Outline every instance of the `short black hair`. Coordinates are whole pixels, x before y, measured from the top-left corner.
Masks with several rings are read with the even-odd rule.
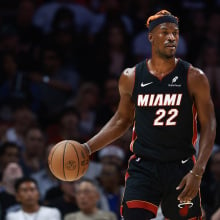
[[[84,182],[85,182],[89,183],[95,187],[98,192],[99,192],[99,186],[97,182],[97,181],[94,180],[90,178],[86,177],[83,177],[79,179],[77,183],[80,184]]]
[[[18,192],[20,185],[26,182],[31,182],[35,184],[37,188],[37,190],[38,188],[39,190],[37,181],[33,178],[28,176],[23,176],[25,177],[18,178],[15,183],[14,186],[16,192]]]
[[[14,148],[18,149],[19,153],[20,151],[20,149],[17,143],[15,142],[10,141],[7,141],[3,142],[0,146],[0,156],[4,155],[4,154],[8,148]]]

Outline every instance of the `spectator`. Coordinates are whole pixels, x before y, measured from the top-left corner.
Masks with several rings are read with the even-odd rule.
[[[105,165],[103,164],[113,163],[120,167],[121,169],[123,166],[124,161],[125,157],[125,154],[123,150],[118,146],[112,145],[108,145],[110,146],[107,146],[101,150],[99,152],[99,157],[101,164]]]
[[[92,82],[84,82],[86,83],[82,83],[76,96],[74,100],[70,101],[70,103],[68,104],[74,105],[80,114],[80,122],[79,127],[80,125],[80,131],[82,135],[85,140],[94,133],[95,125],[96,112],[100,99],[99,89],[98,85]]]
[[[51,189],[47,191],[47,194],[45,199],[45,203],[47,206],[54,207],[60,210],[62,218],[67,214],[70,213],[75,212],[79,210],[78,206],[76,203],[76,189],[77,181],[68,182],[64,181],[61,181],[58,187],[51,188]],[[55,197],[52,199],[50,199],[51,196]],[[60,190],[60,196],[58,193]]]
[[[56,11],[52,23],[52,29],[50,33],[48,35],[48,39],[46,39],[46,42],[50,43],[51,42],[55,45],[57,50],[61,57],[63,68],[67,71],[71,71],[75,74],[75,78],[78,77],[79,79],[79,74],[78,72],[80,68],[84,63],[84,58],[87,48],[87,43],[85,33],[78,33],[76,29],[75,20],[75,15],[71,10],[70,8],[62,7]]]
[[[4,169],[8,166],[8,164],[12,162],[17,163],[19,162],[20,153],[20,149],[18,145],[14,142],[10,142],[6,141],[5,143],[4,141],[0,147],[0,182],[2,178],[2,173]]]
[[[12,25],[15,29],[19,39],[18,55],[17,55],[19,67],[24,71],[28,71],[32,69],[34,64],[34,54],[38,48],[40,43],[42,39],[42,33],[41,29],[35,26],[32,22],[33,17],[36,7],[34,1],[30,0],[22,0],[18,2],[17,10],[15,16],[15,18],[12,23]]]
[[[220,121],[220,74],[219,76],[220,66],[219,62],[220,56],[220,52],[218,49],[218,44],[214,43],[210,41],[207,41],[202,47],[200,55],[197,60],[198,64],[205,72],[209,81],[211,90],[211,94],[212,96],[215,109],[217,123],[219,123]],[[219,127],[217,127],[216,132],[216,143],[220,145],[220,132]]]
[[[34,179],[27,177],[23,177],[19,179],[18,179],[15,184],[16,197],[17,201],[21,204],[21,208],[17,211],[13,212],[9,212],[6,216],[6,220],[18,220],[16,219],[25,220],[37,219],[46,220],[50,219],[57,220],[61,220],[61,216],[59,210],[55,208],[46,207],[39,204],[39,190],[36,182]]]
[[[76,191],[76,200],[78,205],[80,209],[78,212],[69,214],[64,217],[64,220],[89,220],[87,219],[96,220],[102,219],[109,220],[116,220],[116,219],[115,215],[111,212],[101,210],[97,207],[97,203],[99,199],[99,191],[95,183],[89,180],[82,180],[78,185]]]
[[[24,137],[30,126],[34,126],[32,125],[36,124],[36,119],[35,115],[32,111],[27,105],[23,104],[19,104],[14,108],[13,117],[13,121],[11,127],[7,130],[6,134],[6,138],[8,141],[12,141],[17,143],[22,149],[24,145]]]
[[[24,146],[24,151],[23,149],[22,155],[20,159],[20,163],[22,167],[23,171],[26,176],[30,176],[31,174],[35,173],[43,168],[45,165],[43,161],[43,157],[45,145],[45,139],[42,130],[38,127],[30,127],[26,133],[25,135]]]
[[[133,57],[131,51],[131,44],[130,37],[126,31],[126,29],[122,21],[113,21],[105,25],[102,30],[97,34],[95,39],[96,49],[94,59],[94,64],[96,71],[96,75],[97,79],[100,83],[100,85],[109,77],[113,76],[119,78],[122,71],[126,66],[134,64]]]
[[[0,40],[1,38],[0,45],[0,53],[4,53],[7,52],[11,53],[16,56],[18,55],[19,47],[19,37],[17,32],[15,28],[11,25],[6,25],[2,26],[0,33]]]
[[[48,164],[48,157],[49,153],[53,146],[52,144],[46,147],[45,154],[43,155],[44,159],[43,163],[43,168],[36,172],[31,175],[31,177],[35,179],[37,181],[39,188],[40,196],[40,200],[41,202],[44,201],[45,197],[47,191],[54,187],[58,186],[59,182],[58,182],[57,178],[55,178],[51,172],[50,172]]]
[[[42,110],[40,114],[42,123],[48,122],[52,120],[65,104],[69,98],[73,96],[77,89],[79,80],[78,75],[74,72],[69,71],[65,69],[63,69],[62,62],[61,58],[56,48],[52,45],[48,45],[41,49],[42,51],[39,71],[30,73],[30,78],[38,90],[38,95],[41,105],[41,110]]]
[[[209,164],[209,170],[205,171],[208,172],[209,172],[209,178],[204,180],[203,179],[203,184],[201,188],[201,192],[203,197],[203,204],[205,211],[207,220],[209,220],[211,217],[217,210],[220,206],[220,148],[219,146],[214,148],[213,147],[213,152],[210,159]]]
[[[41,28],[44,33],[47,33],[51,31],[51,27],[54,16],[56,12],[59,8],[64,7],[68,8],[72,11],[75,16],[75,23],[77,30],[77,32],[81,32],[86,31],[90,27],[94,17],[93,13],[89,10],[82,6],[77,4],[68,2],[68,0],[58,0],[55,2],[50,2],[42,4],[36,11],[33,20],[33,24]]]
[[[23,176],[23,173],[21,168],[18,163],[10,162],[5,168],[3,174],[2,180],[2,184],[0,186],[0,204],[1,210],[0,215],[0,219],[4,220],[5,218],[5,216],[8,211],[13,209],[17,207],[19,205],[18,204],[15,197],[15,191],[14,187],[15,181]]]
[[[104,26],[105,26],[111,23],[118,22],[122,22],[124,25],[126,29],[126,32],[131,35],[133,32],[133,27],[131,19],[121,11],[120,4],[121,4],[119,0],[105,0],[101,2],[99,13],[98,11],[95,16],[93,22],[90,29],[90,34],[93,36],[102,30]]]
[[[95,123],[95,131],[97,131],[112,117],[116,110],[119,102],[119,93],[117,85],[118,85],[118,78],[116,77],[108,77],[103,84],[103,90],[101,91],[103,95],[101,98],[101,102],[97,110],[97,115]]]
[[[57,117],[57,120],[47,126],[47,128],[46,133],[47,131],[48,144],[53,144],[58,142],[62,140],[72,139],[77,140],[79,141],[81,137],[79,126],[80,126],[80,114],[75,107],[69,106],[62,106],[62,108]]]
[[[119,166],[113,163],[106,163],[108,164],[103,164],[102,170],[99,178],[100,184],[101,196],[100,201],[101,209],[112,212],[116,215],[118,220],[120,220],[121,219],[120,212],[121,199],[122,199],[124,191],[124,186],[121,185],[121,170]]]
[[[32,93],[33,88],[29,81],[27,77],[27,74],[20,69],[18,65],[18,56],[15,55],[10,52],[6,52],[2,54],[1,59],[2,82],[0,82],[0,102],[9,105],[11,104],[25,102],[30,103],[31,107],[35,107],[33,106],[36,105],[34,97]]]

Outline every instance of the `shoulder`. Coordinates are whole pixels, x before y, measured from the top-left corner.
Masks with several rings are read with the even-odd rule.
[[[122,72],[121,77],[122,78],[129,80],[129,79],[133,79],[135,77],[135,73],[136,67],[131,67],[133,68],[127,68]]]
[[[115,214],[113,212],[109,211],[99,210],[98,213],[99,216],[102,217],[103,220],[105,219],[106,220],[116,220],[117,219]]]
[[[127,93],[131,95],[131,92],[132,94],[135,78],[135,69],[137,68],[133,67],[131,68],[126,68],[122,73],[119,80],[119,89],[120,93]]]
[[[67,214],[64,216],[64,220],[73,220],[77,219],[77,215],[78,216],[80,212],[79,211],[77,212]]]
[[[21,210],[16,211],[8,212],[6,216],[6,220],[14,220],[19,219],[19,216],[21,216]]]
[[[202,71],[204,70],[199,69],[201,68],[196,67],[191,64],[189,68],[189,74],[192,76],[197,77],[201,77],[205,75],[206,74]]]
[[[189,80],[194,81],[199,83],[200,82],[207,81],[207,78],[204,72],[200,69],[191,65],[189,68],[189,75],[188,73]]]
[[[193,95],[194,91],[205,88],[204,89],[209,87],[209,84],[208,79],[204,72],[199,68],[195,67],[191,65],[188,72],[188,83],[189,89]]]

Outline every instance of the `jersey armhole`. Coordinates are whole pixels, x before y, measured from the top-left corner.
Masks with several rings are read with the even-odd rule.
[[[135,86],[136,84],[136,73],[137,65],[135,65],[134,70],[134,78],[132,92],[132,97],[131,95],[133,102],[134,100]]]
[[[187,71],[187,92],[193,103],[194,103],[194,101],[192,95],[190,94],[189,85],[189,77],[190,71],[192,67],[192,66],[190,63]]]

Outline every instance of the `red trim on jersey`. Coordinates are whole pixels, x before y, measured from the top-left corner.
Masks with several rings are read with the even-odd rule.
[[[123,217],[123,206],[121,204],[120,209],[120,216]]]
[[[130,151],[133,152],[133,145],[137,137],[137,135],[135,129],[135,121],[133,126],[132,133],[132,139],[130,145]]]
[[[129,176],[130,176],[128,172],[126,171],[125,176],[125,180],[126,182]]]
[[[197,139],[197,111],[195,106],[194,103],[192,107],[193,119],[193,133],[192,142],[193,146],[195,146]]]
[[[202,220],[202,216],[198,216],[200,217],[194,217],[187,220]]]
[[[193,103],[192,109],[193,119],[193,132],[192,143],[194,147],[195,147],[195,146],[197,139],[197,112],[195,104]],[[190,95],[189,90],[188,81],[189,83],[189,74],[190,70],[192,67],[192,65],[190,65],[188,69],[187,76],[187,86],[189,95]]]
[[[128,161],[128,166],[127,170],[125,174],[125,181],[124,188],[126,188],[126,182],[130,175],[129,175],[128,171],[129,165],[131,160],[136,158],[136,155],[132,155],[132,157],[131,155]],[[121,205],[120,209],[121,217],[122,215],[123,209],[123,205]],[[123,193],[121,201],[123,201],[125,191],[124,189],[124,193]]]
[[[132,155],[129,159],[128,162],[128,166],[127,170],[128,170],[129,166],[131,160],[136,158],[136,155]],[[126,182],[129,176],[130,176],[128,172],[129,171],[126,171],[125,176],[125,185],[126,183]]]
[[[188,75],[189,77],[189,72],[192,66],[193,65],[190,65],[187,72],[187,89],[190,96],[188,83],[189,82]]]
[[[127,201],[126,203],[129,209],[130,208],[139,208],[144,209],[150,211],[156,215],[154,216],[156,216],[158,208],[159,207],[151,203],[145,201],[137,200],[133,200],[131,201]]]
[[[196,158],[194,154],[192,157],[192,158],[194,165],[196,162]]]

